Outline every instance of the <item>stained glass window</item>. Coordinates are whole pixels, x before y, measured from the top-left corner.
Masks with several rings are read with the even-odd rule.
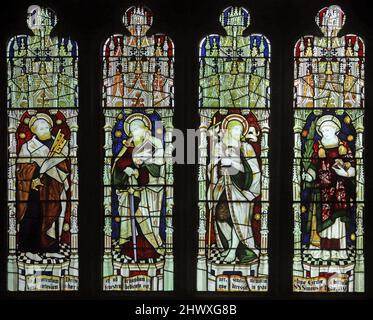
[[[50,9],[33,5],[28,8],[27,23],[33,35],[17,35],[9,40],[7,52],[8,78],[8,130],[9,134],[8,179],[9,252],[8,259],[8,291],[38,291],[42,290],[61,291],[78,289],[78,233],[77,220],[78,198],[77,145],[78,86],[77,79],[78,46],[76,42],[68,38],[49,36],[57,21],[56,14]]]
[[[303,36],[296,42],[294,54],[294,137],[295,141],[293,181],[294,235],[293,290],[307,292],[364,292],[363,219],[364,197],[363,143],[364,127],[364,44],[361,38],[353,34],[337,36],[345,22],[346,16],[338,5],[322,8],[317,14],[315,20],[323,36]]]
[[[199,242],[197,268],[197,291],[268,291],[268,263],[267,242],[268,232],[267,223],[269,206],[268,201],[269,178],[268,173],[268,148],[270,89],[269,85],[270,63],[270,44],[267,38],[260,34],[242,35],[250,22],[249,12],[244,8],[230,7],[221,12],[220,21],[226,32],[225,36],[213,34],[205,37],[200,44],[199,105],[201,142],[199,149],[200,166],[199,171]]]
[[[108,38],[103,49],[103,109],[105,117],[105,159],[103,179],[104,187],[105,238],[103,264],[103,282],[104,290],[147,291],[158,291],[173,290],[173,254],[172,225],[173,192],[172,153],[172,123],[174,99],[173,87],[174,69],[174,46],[172,40],[164,34],[146,35],[148,30],[152,24],[153,16],[150,10],[144,7],[133,7],[124,12],[123,23],[131,35],[114,34]]]

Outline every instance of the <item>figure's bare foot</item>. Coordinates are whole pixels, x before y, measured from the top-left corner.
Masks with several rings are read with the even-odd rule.
[[[43,260],[41,256],[35,253],[28,252],[24,255],[29,259],[37,262],[41,262]]]
[[[48,258],[51,258],[60,259],[64,258],[64,255],[57,253],[47,253],[44,255]]]
[[[230,251],[230,249],[227,249],[223,251],[219,254],[223,257],[226,257]]]
[[[348,259],[348,254],[346,250],[342,250],[340,251],[339,252],[339,258],[342,259]]]
[[[334,260],[344,260],[348,259],[348,256],[346,250],[339,250],[341,251],[336,250],[332,250],[331,253],[331,259]]]
[[[328,250],[321,250],[322,254],[321,259],[325,261],[330,260],[331,258],[331,252]]]
[[[224,259],[225,262],[234,262],[236,259],[236,250],[232,249],[229,249],[229,250],[227,254]]]

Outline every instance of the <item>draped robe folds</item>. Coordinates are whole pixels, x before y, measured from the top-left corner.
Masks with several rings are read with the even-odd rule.
[[[22,146],[16,162],[17,196],[17,200],[16,209],[19,226],[18,238],[19,250],[23,252],[41,253],[50,252],[58,252],[59,248],[59,241],[61,234],[66,211],[66,193],[69,187],[68,176],[68,165],[66,159],[68,152],[68,148],[66,144],[61,153],[49,158],[48,154],[53,143],[53,138],[46,141],[39,141],[35,136]],[[36,190],[32,189],[32,179],[40,178],[42,185]]]
[[[162,213],[162,207],[164,195],[164,158],[163,145],[161,141],[155,137],[149,136],[143,141],[142,145],[136,147],[140,150],[143,144],[150,144],[153,150],[151,159],[146,160],[141,166],[136,166],[133,160],[134,145],[123,148],[116,159],[113,165],[113,185],[115,186],[119,204],[118,212],[121,219],[119,244],[123,245],[131,241],[134,232],[136,236],[139,236],[139,230],[132,230],[130,207],[130,200],[129,187],[134,187],[135,210],[134,215],[142,234],[158,254],[163,255],[164,251],[163,241],[160,235],[160,220]],[[138,170],[138,176],[130,178],[124,171],[128,167]],[[138,257],[147,258],[149,252],[149,257],[153,255],[148,250],[144,250],[138,254]],[[135,158],[141,158],[141,152],[137,152]]]
[[[229,214],[233,224],[233,228],[242,244],[251,250],[258,256],[259,250],[255,247],[255,243],[251,224],[254,208],[254,204],[253,200],[260,195],[261,187],[260,183],[261,175],[259,164],[254,149],[251,144],[242,141],[240,149],[240,155],[235,158],[228,158],[234,161],[240,161],[242,165],[242,171],[232,175],[230,175],[221,170],[219,160],[223,156],[216,151],[224,148],[223,143],[218,143],[215,149],[215,155],[216,162],[210,163],[208,173],[210,181],[210,185],[207,198],[209,201],[209,205],[215,216],[219,199],[224,198],[228,202]],[[222,222],[214,219],[215,232],[217,244],[219,248],[227,249],[225,243],[230,240],[232,227],[226,222]]]
[[[314,143],[310,169],[309,170],[315,178],[312,199],[313,202],[310,207],[307,228],[311,232],[310,249],[310,253],[315,257],[324,257],[321,251],[330,250],[341,250],[339,256],[347,256],[344,252],[346,248],[346,225],[350,220],[350,212],[352,205],[351,200],[353,197],[354,181],[354,177],[343,177],[338,175],[333,169],[336,159],[342,160],[344,166],[355,167],[355,161],[351,150],[346,142],[341,142],[340,146],[344,146],[345,154],[339,154],[339,146],[328,148],[325,145],[325,157],[321,158],[318,155],[319,147],[318,143]]]

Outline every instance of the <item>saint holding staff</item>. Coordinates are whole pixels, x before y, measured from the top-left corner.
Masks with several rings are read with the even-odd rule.
[[[118,212],[120,217],[120,237],[119,244],[122,248],[122,252],[135,260],[142,258],[156,258],[164,254],[164,246],[163,241],[160,235],[160,219],[162,212],[162,206],[164,199],[164,153],[163,144],[161,140],[151,135],[152,122],[146,115],[139,113],[134,113],[127,117],[124,124],[124,130],[128,138],[123,141],[123,146],[114,160],[112,167],[112,177],[113,185],[115,186],[119,204]]]
[[[208,194],[210,210],[215,218],[214,223],[217,245],[220,249],[224,249],[221,254],[226,262],[234,262],[238,257],[239,263],[246,263],[256,259],[260,251],[256,248],[251,224],[254,208],[254,199],[259,196],[261,173],[256,153],[250,142],[257,142],[259,134],[255,127],[249,127],[247,120],[240,114],[230,114],[224,118],[221,124],[221,141],[214,144],[208,171],[210,183]],[[209,235],[209,243],[212,236]]]

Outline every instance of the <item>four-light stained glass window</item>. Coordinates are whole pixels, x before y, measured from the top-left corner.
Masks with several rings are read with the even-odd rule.
[[[243,35],[250,23],[250,13],[243,7],[227,7],[219,16],[226,35],[211,34],[203,38],[199,46],[199,125],[198,219],[197,291],[248,292],[268,291],[268,234],[269,190],[268,145],[270,109],[270,41],[262,34]],[[339,35],[347,17],[339,6],[333,5],[319,10],[315,20],[321,31],[320,36],[304,35],[297,41],[294,50],[294,121],[293,210],[294,223],[293,292],[365,292],[364,247],[363,243],[364,183],[364,84],[365,44],[356,34]],[[103,177],[104,244],[102,284],[105,291],[171,291],[174,287],[173,217],[173,182],[174,43],[166,34],[147,34],[153,22],[153,13],[147,7],[133,6],[124,11],[123,22],[128,35],[112,34],[102,48],[102,109],[104,116],[104,152]],[[78,105],[78,45],[71,37],[50,36],[57,22],[57,15],[49,8],[33,5],[28,8],[26,20],[31,34],[12,36],[7,45],[8,187],[8,234],[7,287],[9,291],[78,291],[78,163],[77,159]]]
[[[8,291],[65,291],[78,289],[78,228],[77,223],[78,195],[77,148],[78,82],[77,74],[78,52],[77,43],[72,39],[59,36],[50,37],[50,33],[57,22],[57,15],[50,9],[33,5],[28,8],[27,23],[33,35],[18,35],[11,38],[8,44],[7,55],[8,77],[8,99],[7,103],[9,144],[8,149],[8,232],[9,236],[8,249]]]
[[[296,43],[294,53],[294,167],[293,175],[294,227],[293,290],[307,292],[364,292],[363,211],[364,207],[364,172],[363,168],[364,108],[364,66],[365,52],[364,43],[359,36],[352,34],[337,36],[345,23],[346,15],[338,5],[322,8],[317,14],[315,20],[323,36],[302,36]]]

